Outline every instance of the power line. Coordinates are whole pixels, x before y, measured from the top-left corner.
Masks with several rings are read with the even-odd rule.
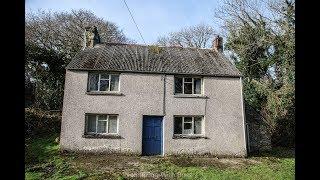
[[[123,0],[126,6],[128,11],[129,11],[131,17],[139,33],[145,45],[146,45],[146,43],[138,27],[137,23],[136,23],[132,14],[125,0]]]

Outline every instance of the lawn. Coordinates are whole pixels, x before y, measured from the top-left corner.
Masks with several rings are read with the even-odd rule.
[[[34,138],[26,140],[25,163],[25,173],[26,179],[295,179],[295,164],[294,151],[286,149],[276,149],[271,152],[253,155],[247,158],[225,158],[203,157],[188,157],[184,156],[174,157],[148,157],[99,154],[91,154],[59,153],[59,145],[54,141],[58,134],[48,136],[44,136],[41,138]]]

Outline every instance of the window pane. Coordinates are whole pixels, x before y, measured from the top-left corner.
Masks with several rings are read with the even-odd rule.
[[[192,121],[192,117],[185,117],[184,120],[184,122],[190,122],[191,124]]]
[[[86,131],[89,132],[96,132],[96,116],[94,115],[87,115],[87,120],[86,124],[87,122],[87,127]]]
[[[194,134],[201,134],[202,128],[202,117],[194,117]]]
[[[100,80],[100,91],[106,91],[110,89],[108,89],[109,87],[109,80]]]
[[[194,94],[201,94],[201,79],[199,78],[195,78],[194,81]]]
[[[182,117],[174,117],[174,134],[182,134]]]
[[[98,115],[98,120],[107,120],[107,115]]]
[[[175,78],[175,93],[182,93],[182,78]]]
[[[184,120],[184,129],[183,134],[192,134],[192,117],[185,117]]]
[[[107,121],[98,121],[98,129],[97,133],[106,133],[106,131]]]
[[[119,81],[119,75],[111,75],[111,78],[110,91],[118,91]]]
[[[98,90],[98,86],[99,76],[98,74],[89,74],[89,89],[87,90],[92,91],[96,91]]]
[[[108,127],[108,133],[117,133],[117,116],[109,116]]]
[[[184,82],[192,82],[192,78],[184,78]]]
[[[184,123],[184,128],[185,130],[193,128],[192,127],[192,123]]]
[[[101,74],[101,79],[109,79],[109,74]]]
[[[192,94],[192,83],[184,83],[184,94]]]
[[[183,134],[191,134],[192,132],[192,123],[184,123],[184,129]]]

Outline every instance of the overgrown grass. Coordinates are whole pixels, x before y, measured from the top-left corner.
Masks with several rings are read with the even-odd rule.
[[[26,179],[78,179],[82,178],[86,176],[82,171],[72,167],[70,167],[70,162],[69,164],[68,159],[72,159],[72,156],[68,157],[69,156],[63,157],[59,154],[59,145],[55,142],[55,138],[58,137],[58,134],[53,134],[53,135],[36,138],[31,138],[28,140],[26,140],[25,163],[25,173]]]
[[[133,179],[128,176],[128,172],[140,174],[146,173],[152,175],[148,177],[144,177],[144,179],[149,179],[152,177],[157,177],[169,179],[260,179],[294,179],[295,171],[294,172],[295,162],[294,156],[290,151],[282,149],[276,149],[271,152],[256,154],[249,157],[245,160],[251,160],[259,163],[248,164],[244,163],[240,167],[236,168],[223,164],[218,160],[209,159],[211,163],[206,164],[200,163],[201,159],[195,159],[186,157],[187,159],[177,157],[165,158],[160,157],[147,159],[138,157],[97,155],[83,155],[69,154],[63,155],[59,153],[59,145],[54,141],[58,134],[52,135],[29,139],[26,142],[25,163],[26,161],[25,170],[26,179]],[[143,178],[138,176],[136,179]],[[130,165],[132,163],[137,165]],[[191,160],[197,160],[196,162]],[[189,163],[183,163],[189,161]]]
[[[262,164],[252,165],[248,165],[247,167],[243,167],[239,169],[226,168],[208,167],[197,167],[193,166],[189,167],[178,166],[170,162],[166,162],[153,166],[149,166],[149,169],[153,170],[157,172],[161,172],[169,175],[170,177],[180,179],[254,179],[252,180],[259,179],[266,180],[273,179],[277,179],[281,180],[286,179],[294,179],[294,158],[284,158],[279,160],[273,159],[270,160],[266,159],[262,159]]]

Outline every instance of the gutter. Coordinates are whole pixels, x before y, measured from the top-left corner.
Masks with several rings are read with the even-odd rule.
[[[246,150],[246,155],[247,153],[246,157],[248,154],[250,144],[249,146],[249,144],[247,130],[248,132],[247,125],[245,115],[245,107],[244,107],[245,105],[243,99],[243,90],[242,77],[240,77],[240,81],[241,97],[241,105],[242,109],[243,123],[243,129],[244,139],[244,143]]]
[[[163,116],[167,115],[166,114],[166,74],[164,74],[163,79]]]

